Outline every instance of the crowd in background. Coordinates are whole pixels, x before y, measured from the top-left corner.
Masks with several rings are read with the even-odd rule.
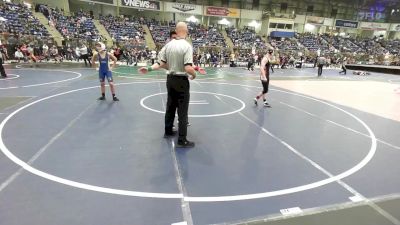
[[[140,22],[140,18],[130,17],[123,17],[125,16],[117,17],[113,16],[109,15],[110,16],[101,16],[99,19],[106,29],[112,38],[113,42],[119,42],[133,41],[139,44],[145,42],[144,38],[145,32]]]
[[[193,45],[195,63],[210,66],[230,65],[235,66],[241,63],[249,63],[258,64],[265,50],[269,48],[274,48],[275,64],[283,68],[296,66],[296,62],[313,64],[318,56],[326,56],[328,64],[340,64],[346,57],[348,62],[378,64],[399,65],[400,40],[385,40],[378,38],[354,38],[328,34],[297,33],[293,38],[263,38],[257,35],[253,27],[245,27],[241,29],[230,27],[225,28],[228,38],[233,42],[233,48],[229,48],[221,30],[215,25],[204,26],[197,23],[188,22],[189,40]],[[5,2],[1,2],[0,7],[0,16],[6,19],[0,23],[0,27],[3,34],[2,48],[7,52],[10,59],[15,58],[19,61],[46,61],[53,59],[57,62],[65,60],[70,61],[84,59],[85,51],[90,55],[93,50],[94,42],[104,40],[100,35],[94,24],[93,12],[85,12],[81,10],[67,17],[62,10],[44,5],[37,5],[36,10],[43,13],[48,19],[50,26],[54,26],[63,36],[65,40],[62,46],[57,46],[48,33],[44,26],[34,17],[32,11],[24,5]],[[158,21],[150,18],[121,16],[121,17],[110,16],[100,16],[99,20],[104,26],[110,35],[115,46],[109,50],[120,60],[125,62],[129,65],[137,65],[138,62],[153,61],[157,54],[157,50],[151,50],[147,48],[145,38],[146,32],[143,25],[147,25],[158,50],[169,40],[169,33],[176,25],[176,21]]]
[[[40,37],[45,37],[49,36],[49,34],[44,26],[40,23],[38,19],[34,17],[32,12],[25,5],[21,4],[6,2],[0,2],[0,17],[3,19],[0,22],[0,33],[7,32],[11,34],[26,35],[32,35]]]
[[[259,35],[257,35],[253,27],[244,27],[243,29],[239,29],[232,27],[226,28],[226,30],[229,37],[232,41],[234,45],[234,47],[242,48],[242,49],[261,48],[265,48],[266,46],[265,42],[262,39]]]
[[[98,41],[102,39],[99,33],[94,24],[93,19],[93,12],[85,12],[81,10],[77,12],[70,16],[66,16],[63,10],[58,9],[49,7],[45,5],[40,5],[37,10],[41,12],[47,17],[49,25],[55,27],[60,33],[64,38],[69,39],[73,38],[83,40],[91,40]]]

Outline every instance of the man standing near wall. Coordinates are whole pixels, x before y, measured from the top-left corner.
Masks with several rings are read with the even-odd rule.
[[[321,56],[320,57],[319,56],[317,60],[318,72],[318,77],[320,77],[322,75],[323,67],[326,63],[327,62],[325,57]]]
[[[7,78],[7,75],[3,66],[3,62],[5,61],[6,57],[3,51],[3,47],[1,45],[0,47],[0,70],[1,78]]]

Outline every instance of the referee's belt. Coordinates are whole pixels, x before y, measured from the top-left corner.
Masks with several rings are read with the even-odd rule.
[[[187,73],[181,72],[168,72],[167,75],[171,76],[175,76],[188,77]]]

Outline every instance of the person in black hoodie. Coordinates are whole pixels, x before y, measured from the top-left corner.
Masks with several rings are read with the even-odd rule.
[[[250,72],[250,70],[254,71],[254,57],[252,55],[248,55],[248,61],[247,59],[248,65],[247,63],[247,68]]]

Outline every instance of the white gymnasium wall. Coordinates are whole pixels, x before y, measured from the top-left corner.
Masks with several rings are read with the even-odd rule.
[[[239,26],[239,28],[242,28],[247,26],[251,26],[250,23],[253,23],[254,19],[243,19],[243,17],[240,21]],[[254,20],[257,22],[257,26],[255,27],[255,31],[257,34],[260,33],[262,25],[260,20]]]
[[[362,30],[360,33],[361,37],[368,38],[372,38],[374,35],[374,31],[372,30]]]
[[[297,24],[304,24],[306,19],[306,16],[304,15],[296,15],[295,20],[294,18],[294,23]]]
[[[175,13],[175,17],[176,21],[182,21],[186,22],[186,19],[192,16],[194,16],[198,21],[198,23],[202,23],[202,16],[200,15],[194,15],[182,13]]]
[[[330,18],[325,18],[324,22],[324,26],[333,27],[334,25],[334,19]]]
[[[69,7],[71,12],[76,12],[80,10],[81,9],[84,11],[89,12],[91,9],[93,12],[96,19],[101,12],[101,5],[99,4],[90,4],[86,2],[75,2],[71,1]]]
[[[357,34],[358,32],[358,30],[357,29],[347,28],[341,28],[339,29],[341,33],[342,32],[348,34]]]
[[[256,20],[260,21],[262,18],[262,11],[252,10],[248,10],[242,9],[240,14],[242,19],[247,19]]]
[[[100,6],[101,10],[101,14],[104,15],[111,15],[116,16],[117,14],[117,7],[115,7],[107,5],[102,5]]]
[[[294,26],[294,32],[301,33],[305,32],[304,31],[304,24],[295,23]]]
[[[384,36],[382,37],[386,38],[388,34],[388,31],[374,31],[373,35],[376,37]]]
[[[304,28],[304,32],[315,34],[318,34],[319,30],[320,27],[316,25],[312,24],[305,24]]]
[[[154,11],[146,10],[140,11],[137,9],[132,8],[120,7],[120,15],[125,15],[129,16],[142,17],[142,16],[147,18],[154,19],[161,21],[168,21],[172,20],[172,13],[167,13],[159,11]]]
[[[214,24],[218,24],[218,20],[219,21],[223,18],[221,17],[210,17],[212,16],[208,17],[209,19],[209,23],[210,25]],[[226,19],[226,20],[230,22],[230,25],[228,26],[233,26],[237,27],[236,26],[238,19],[234,18],[223,17]],[[205,23],[206,25],[207,23],[207,17],[204,19]]]
[[[266,37],[268,34],[268,29],[269,23],[269,19],[264,19],[263,21],[262,19],[261,29],[260,27],[260,32],[259,34],[263,36],[265,35]]]

